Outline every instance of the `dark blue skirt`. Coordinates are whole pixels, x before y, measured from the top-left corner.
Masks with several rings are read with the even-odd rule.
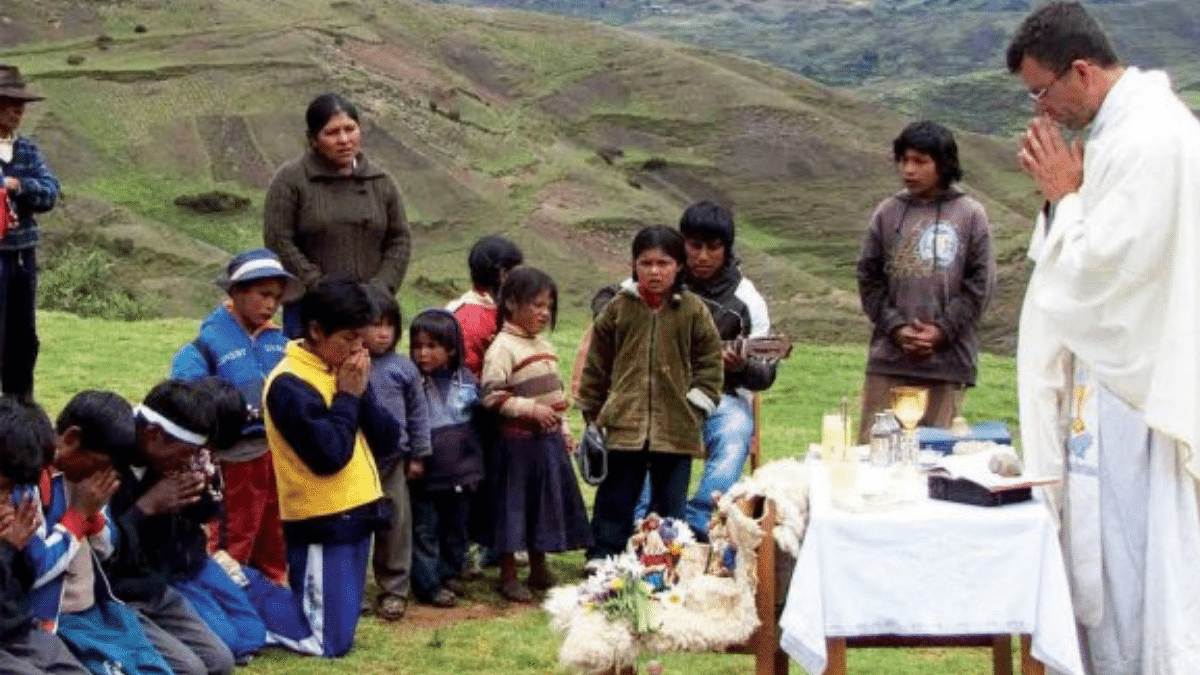
[[[567,454],[563,437],[557,433],[528,432],[522,429],[505,428],[499,443],[495,482],[494,547],[500,554],[526,550],[537,552],[553,552],[588,548],[592,543],[591,528],[575,474]]]

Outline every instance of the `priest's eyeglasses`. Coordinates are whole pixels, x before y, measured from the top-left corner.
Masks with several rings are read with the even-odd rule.
[[[1052,87],[1072,69],[1069,64],[1065,69],[1061,70],[1054,78],[1051,82],[1042,88],[1027,92],[1027,94],[1035,107],[1042,102]]]

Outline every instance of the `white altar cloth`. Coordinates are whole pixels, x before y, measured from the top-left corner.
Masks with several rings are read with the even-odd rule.
[[[921,635],[1032,634],[1031,655],[1053,671],[1070,675],[1084,675],[1068,584],[1055,526],[1046,507],[1037,501],[987,508],[926,499],[871,512],[853,512],[831,505],[826,466],[814,461],[810,463],[810,518],[780,623],[782,648],[812,675],[821,675],[827,666],[826,637],[896,634]]]

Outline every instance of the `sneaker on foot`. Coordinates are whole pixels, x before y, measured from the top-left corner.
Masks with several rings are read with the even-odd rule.
[[[517,551],[514,555],[516,563],[518,567],[527,567],[529,564],[529,557],[527,551],[521,550],[523,551]]]
[[[554,574],[548,570],[544,570],[541,574],[535,574],[531,572],[528,578],[528,586],[533,590],[547,590],[557,585],[558,581]]]
[[[443,583],[444,588],[452,592],[456,596],[462,596],[464,593],[464,587],[462,582],[460,579],[451,577],[444,580]]]
[[[430,604],[436,607],[447,608],[456,606],[457,602],[457,598],[453,592],[446,588],[441,588],[430,598]]]
[[[510,601],[522,603],[528,603],[532,601],[532,594],[527,586],[516,580],[504,584],[501,588],[501,595]]]

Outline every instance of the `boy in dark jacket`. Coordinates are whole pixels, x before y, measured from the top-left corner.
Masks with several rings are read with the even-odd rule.
[[[414,583],[418,598],[437,606],[453,606],[462,590],[460,578],[467,550],[469,512],[477,487],[484,477],[484,457],[477,416],[482,411],[478,381],[462,362],[463,338],[454,316],[445,310],[430,309],[422,312],[414,319],[410,328],[410,353],[421,374],[423,394],[427,397],[432,453],[425,461],[423,475],[413,481],[414,539]]]
[[[217,501],[210,487],[210,477],[194,462],[214,425],[211,406],[206,396],[184,381],[168,380],[154,387],[134,410],[136,441],[134,451],[114,464],[122,483],[109,504],[120,535],[116,550],[105,565],[116,596],[140,612],[146,634],[177,675],[212,675],[232,673],[235,657],[229,647],[210,629],[188,600],[169,583],[178,578],[195,578],[208,563],[207,536],[203,527],[217,512]]]
[[[407,597],[411,588],[411,569],[413,561],[413,521],[408,478],[420,476],[425,462],[430,453],[429,424],[426,399],[421,386],[421,376],[413,362],[395,350],[402,330],[399,304],[391,293],[375,286],[367,286],[366,290],[376,310],[376,321],[366,329],[365,344],[371,355],[370,381],[378,400],[397,422],[399,434],[396,460],[379,468],[385,494],[393,503],[389,524],[376,532],[373,560],[375,578],[380,591],[377,603],[377,616],[386,621],[395,621],[402,617],[407,607]]]

